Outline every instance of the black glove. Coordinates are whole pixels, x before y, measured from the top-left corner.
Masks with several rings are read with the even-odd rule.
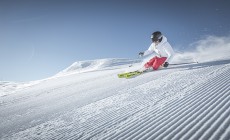
[[[166,61],[163,65],[163,67],[168,67],[169,63],[167,62]]]
[[[140,56],[142,57],[144,54],[144,52],[140,52],[139,55]]]

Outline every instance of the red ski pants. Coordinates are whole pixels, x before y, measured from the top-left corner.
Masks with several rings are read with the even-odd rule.
[[[155,57],[151,59],[146,63],[145,62],[145,66],[144,64],[145,68],[147,68],[151,67],[155,70],[157,70],[163,63],[164,65],[164,61],[165,62],[167,58],[166,57],[162,57],[160,58],[156,56]]]

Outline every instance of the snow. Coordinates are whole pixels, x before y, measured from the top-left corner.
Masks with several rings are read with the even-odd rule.
[[[209,38],[205,41],[196,42],[197,50],[192,52],[177,53],[172,63],[190,62],[199,61],[199,63],[195,63],[182,65],[173,65],[166,69],[146,73],[131,79],[118,79],[117,74],[123,72],[135,70],[141,66],[145,60],[137,59],[136,60],[115,58],[82,61],[73,63],[71,66],[53,76],[42,80],[19,83],[4,81],[0,82],[0,139],[77,139],[81,140],[90,139],[123,139],[127,140],[170,139],[197,139],[226,140],[230,139],[230,55],[230,42],[225,38]]]
[[[77,73],[81,73],[86,72],[95,71],[103,69],[110,69],[111,67],[115,68],[115,66],[121,67],[121,65],[130,65],[136,63],[141,62],[141,60],[123,59],[119,59],[113,58],[115,59],[109,58],[111,59],[101,59],[95,60],[79,61],[72,64],[71,66],[56,75],[63,75]]]

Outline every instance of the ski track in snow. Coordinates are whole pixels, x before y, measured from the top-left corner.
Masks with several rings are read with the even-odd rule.
[[[160,140],[164,139],[169,140],[179,140],[177,139],[190,140],[200,139],[203,140],[230,140],[230,59],[217,62],[209,62],[201,64],[183,65],[148,73],[129,79],[118,79],[116,74],[125,70],[122,68],[110,69],[77,74],[67,75],[64,77],[59,77],[48,79],[30,87],[0,98],[0,139],[70,139],[88,140],[86,139],[115,140]]]

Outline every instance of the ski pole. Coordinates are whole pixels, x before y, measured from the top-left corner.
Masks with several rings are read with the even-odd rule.
[[[168,64],[171,65],[177,65],[190,64],[197,64],[199,62],[190,62],[186,63],[180,63]]]

